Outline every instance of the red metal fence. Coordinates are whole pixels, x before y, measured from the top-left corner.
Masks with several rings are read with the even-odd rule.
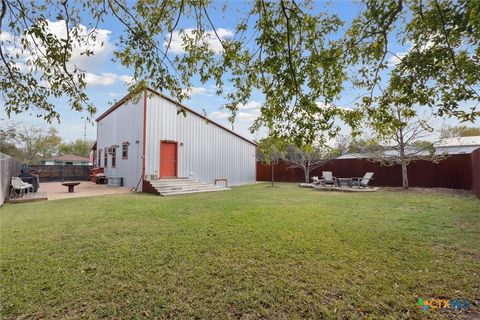
[[[464,189],[473,190],[480,198],[480,148],[472,154],[464,154],[452,155],[438,163],[434,163],[430,161],[422,160],[411,163],[408,167],[409,186],[414,187],[439,187],[457,189]],[[367,172],[374,172],[374,179],[371,184],[378,186],[402,186],[401,169],[399,165],[391,166],[383,166],[379,163],[370,161],[365,159],[334,159],[321,166],[313,171],[310,176],[321,176],[321,171],[332,171],[335,177],[361,177]],[[293,169],[288,167],[288,162],[282,161],[276,165],[274,171],[275,181],[290,182],[304,182],[304,175],[301,169]],[[257,162],[257,181],[271,181],[271,167],[262,162]]]
[[[478,198],[480,198],[480,148],[479,148],[472,153],[471,157],[472,177],[472,189]]]

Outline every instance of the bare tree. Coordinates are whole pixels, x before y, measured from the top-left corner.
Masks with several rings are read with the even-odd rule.
[[[434,133],[434,129],[432,126],[432,115],[428,116],[419,116],[417,110],[411,106],[399,105],[394,105],[390,107],[389,113],[392,125],[387,128],[384,124],[380,127],[373,125],[377,139],[381,143],[389,146],[383,148],[369,151],[368,154],[370,159],[381,163],[388,166],[397,165],[401,165],[402,181],[403,188],[408,189],[409,185],[408,176],[408,165],[412,162],[419,160],[427,160],[437,162],[445,158],[445,155],[435,153],[435,145],[437,141],[423,141],[427,137],[431,139]]]
[[[289,162],[289,168],[299,168],[303,170],[306,184],[310,182],[310,173],[315,169],[319,167],[324,164],[330,160],[330,155],[323,149],[319,147],[307,146],[302,147],[298,147],[294,145],[290,145],[287,149],[287,158]]]

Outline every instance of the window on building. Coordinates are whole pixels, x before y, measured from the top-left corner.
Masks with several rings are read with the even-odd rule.
[[[112,168],[116,167],[116,147],[114,146],[112,146],[111,149],[112,160],[111,161]]]
[[[97,159],[98,167],[101,167],[101,163],[102,157],[101,158],[102,153],[102,150],[98,150],[98,157]]]
[[[122,159],[128,159],[128,150],[129,144],[128,142],[124,142],[122,145]]]
[[[104,167],[108,167],[108,148],[105,147],[104,150]]]

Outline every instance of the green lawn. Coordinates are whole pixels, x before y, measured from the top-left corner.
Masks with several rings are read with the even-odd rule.
[[[292,184],[283,184],[275,188],[261,184],[234,188],[232,191],[165,198],[141,194],[70,199],[17,205],[6,205],[1,208],[1,318],[203,318],[288,319],[297,318],[368,319],[455,318],[477,319],[480,315],[480,267],[480,201],[472,197],[385,191],[365,194],[329,193],[299,188]],[[454,297],[467,298],[471,305],[467,312],[431,310],[421,311],[414,305],[419,297],[424,299]]]

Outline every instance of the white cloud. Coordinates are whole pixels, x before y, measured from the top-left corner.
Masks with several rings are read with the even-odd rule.
[[[326,103],[319,101],[317,101],[315,102],[318,107],[322,109],[330,109],[335,107],[334,105],[330,104],[324,104]]]
[[[413,45],[410,41],[408,49],[404,51],[399,51],[394,54],[391,55],[387,62],[388,67],[393,67],[402,61],[402,60],[405,56],[409,54],[410,51],[414,49]],[[428,40],[423,46],[417,48],[416,50],[418,50],[421,52],[430,48],[435,44],[432,40]],[[433,37],[437,37],[442,35],[437,35]]]
[[[235,121],[233,125],[228,121],[228,117],[232,114],[226,110],[214,111],[209,114],[209,118],[219,123],[228,128],[230,128],[234,131],[248,138],[252,139],[255,137],[250,133],[249,129],[253,123],[260,114],[260,110],[258,108],[253,110],[239,111],[236,116]]]
[[[0,41],[10,41],[10,42],[14,40],[14,36],[11,33],[2,31],[0,34]]]
[[[133,81],[133,77],[128,75],[119,75],[118,78],[120,80],[127,84],[131,83]]]
[[[184,90],[184,91],[187,95],[191,96],[198,95],[207,94],[210,90],[204,87],[191,87]]]
[[[315,102],[318,107],[322,109],[330,109],[335,108],[344,110],[349,111],[353,111],[353,109],[349,107],[335,105],[333,104],[324,104],[326,103],[319,101],[317,101]]]
[[[249,101],[249,102],[245,104],[241,104],[237,107],[240,109],[245,110],[251,110],[260,109],[262,105],[262,103],[255,101]]]
[[[69,63],[70,67],[74,65],[83,70],[92,70],[92,68],[99,66],[105,62],[111,54],[113,52],[114,46],[110,41],[110,37],[111,31],[106,29],[97,29],[94,31],[81,24],[76,29],[80,38],[85,40],[77,41],[79,40],[73,41],[72,51],[72,55]],[[48,21],[48,30],[58,38],[61,39],[66,39],[67,35],[66,24],[64,20],[60,20],[58,21]],[[93,55],[88,56],[81,54],[87,50],[93,51]]]
[[[244,111],[237,112],[235,120],[237,122],[253,122],[260,114],[259,109],[254,109],[256,110],[251,110],[250,112]],[[210,118],[215,119],[227,119],[230,115],[231,114],[227,111],[213,111],[209,116]]]
[[[260,114],[260,110],[262,103],[255,101],[250,101],[245,104],[238,105],[238,111],[235,118],[235,125],[239,124],[248,128],[257,118]],[[210,114],[210,117],[213,119],[225,120],[231,115],[229,111],[224,110],[222,111],[215,111]]]
[[[229,117],[229,113],[220,111],[213,111],[209,116],[209,118],[216,119],[227,119]]]
[[[238,112],[237,114],[237,118],[242,121],[254,121],[258,116],[259,115],[255,113],[243,112]]]
[[[190,39],[194,39],[194,28],[188,28],[183,30],[173,32],[171,41],[169,49],[169,52],[176,53],[184,53],[184,36]],[[209,48],[218,53],[223,51],[222,45],[215,34],[213,30],[206,30],[202,41],[208,44]],[[216,30],[219,38],[223,40],[231,37],[235,34],[229,29],[221,28],[217,28]],[[164,43],[165,48],[167,47],[169,42],[167,37]]]
[[[108,86],[113,84],[118,81],[123,81],[124,83],[128,83],[132,81],[132,77],[127,75],[120,75],[113,73],[104,73],[98,74],[90,73],[86,73],[85,78],[85,80],[89,86],[101,85],[102,86]]]
[[[71,71],[75,67],[87,72],[95,70],[103,66],[110,57],[115,46],[110,42],[110,37],[111,31],[106,29],[89,29],[85,26],[80,24],[76,27],[79,37],[74,40],[72,44],[72,50],[70,59],[67,64],[67,68]],[[28,51],[22,52],[22,45],[21,43],[23,36],[14,37],[13,35],[7,32],[0,33],[0,40],[5,42],[5,52],[12,57],[19,56],[15,58],[17,66],[21,68],[29,68],[30,64],[29,61],[33,59],[37,53]],[[59,40],[63,40],[67,38],[66,24],[64,20],[52,21],[47,20],[47,31]],[[39,45],[39,50],[44,52],[46,49],[37,41]],[[33,41],[30,36],[25,39],[33,45]],[[88,56],[83,53],[88,50],[94,54]]]
[[[408,51],[404,51],[402,52],[398,52],[394,55],[391,55],[387,62],[387,65],[390,66],[394,66],[399,63],[400,63],[403,58],[408,54]]]

